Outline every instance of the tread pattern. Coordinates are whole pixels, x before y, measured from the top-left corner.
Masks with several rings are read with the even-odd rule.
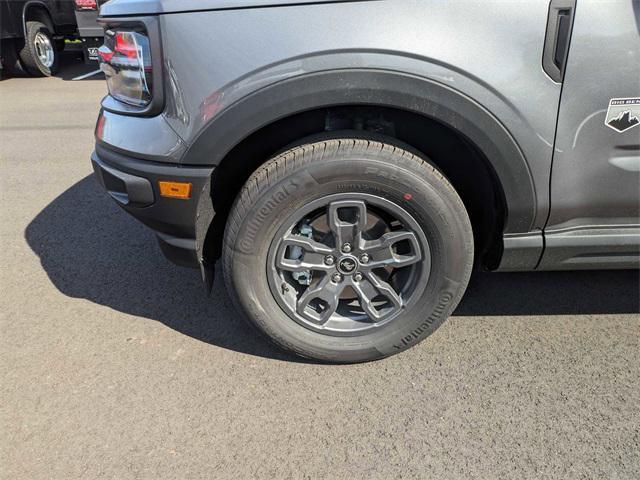
[[[56,68],[56,61],[49,72],[43,71],[36,56],[34,49],[31,45],[31,39],[35,34],[34,32],[41,28],[45,28],[50,35],[49,27],[38,21],[28,21],[26,24],[26,32],[27,34],[24,46],[19,53],[20,60],[25,68],[31,75],[46,76],[53,74]]]
[[[231,271],[235,251],[234,246],[243,221],[263,192],[295,171],[313,162],[320,162],[327,156],[333,157],[340,156],[341,152],[352,154],[358,152],[380,154],[400,167],[407,168],[417,175],[433,175],[453,193],[460,209],[466,211],[464,204],[447,178],[433,165],[425,159],[400,146],[380,141],[363,138],[334,138],[336,139],[320,140],[291,148],[273,157],[256,170],[246,182],[232,205],[225,229],[222,252],[223,276],[226,287],[237,309],[244,312],[232,284]],[[305,353],[280,336],[267,325],[260,325],[268,333],[268,337],[277,344],[304,357],[308,357]],[[465,284],[469,279],[473,265],[473,258],[466,266]],[[464,293],[463,288],[451,304],[456,306]]]

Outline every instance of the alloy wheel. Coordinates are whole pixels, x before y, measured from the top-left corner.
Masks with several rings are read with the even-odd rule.
[[[430,251],[426,237],[418,224],[404,208],[376,195],[354,193],[333,195],[312,202],[289,217],[278,232],[269,252],[269,282],[272,293],[280,305],[291,318],[309,328],[330,335],[358,335],[393,321],[423,293],[430,271]]]

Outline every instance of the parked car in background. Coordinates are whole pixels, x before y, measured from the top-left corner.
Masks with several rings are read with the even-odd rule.
[[[49,0],[0,0],[0,40],[2,63],[5,68],[12,69],[19,68],[32,75],[41,76],[48,76],[54,74],[58,68],[59,54],[64,48],[64,42],[66,38],[77,38],[77,27],[75,13],[75,4],[71,1]]]
[[[356,1],[308,0],[113,0],[102,7],[100,21],[106,27],[105,44],[98,50],[109,89],[97,121],[93,164],[98,180],[117,203],[156,232],[163,252],[177,263],[199,267],[210,286],[214,264],[221,263],[224,279],[235,303],[249,320],[277,344],[300,355],[326,361],[349,362],[373,360],[405,350],[433,333],[456,307],[466,289],[472,267],[497,271],[638,268],[640,260],[640,2],[587,0],[473,1],[408,0]]]
[[[108,0],[74,0],[76,8],[76,18],[78,29],[78,35],[82,43],[85,62],[89,63],[98,62],[98,48],[103,44],[103,27],[97,23],[98,14],[100,6]]]

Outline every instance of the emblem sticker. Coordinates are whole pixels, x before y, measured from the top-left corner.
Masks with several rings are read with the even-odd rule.
[[[605,125],[619,132],[623,132],[632,128],[640,124],[640,98],[616,98],[610,100],[605,121]]]

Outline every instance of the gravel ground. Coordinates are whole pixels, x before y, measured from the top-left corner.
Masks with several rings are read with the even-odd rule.
[[[96,185],[89,162],[95,118],[105,87],[103,80],[67,81],[81,68],[70,60],[62,77],[42,79],[16,78],[0,82],[1,312],[0,476],[7,479],[331,478],[368,479],[424,478],[443,479],[639,479],[640,475],[640,310],[638,271],[476,275],[457,313],[434,335],[414,349],[385,361],[353,366],[329,366],[301,361],[277,350],[238,320],[218,277],[211,297],[205,295],[197,271],[174,267],[163,259],[151,233],[118,209]]]

